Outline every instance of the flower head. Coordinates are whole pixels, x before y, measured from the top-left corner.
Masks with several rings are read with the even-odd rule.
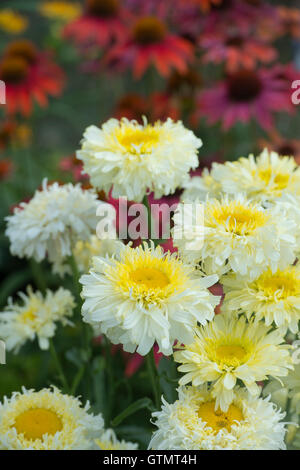
[[[89,174],[94,187],[102,189],[108,194],[113,184],[112,197],[127,196],[129,200],[141,201],[149,189],[154,191],[156,198],[172,193],[188,179],[188,173],[191,168],[195,168],[198,164],[197,149],[202,146],[202,141],[195,136],[192,131],[187,130],[180,121],[175,123],[169,118],[165,123],[157,122],[153,125],[147,123],[139,124],[135,121],[130,121],[125,118],[120,121],[116,119],[110,119],[100,128],[93,126],[88,127],[84,134],[82,149],[77,152],[77,157],[83,160],[85,172]]]
[[[48,56],[37,49],[34,44],[26,40],[15,41],[8,45],[4,53],[0,62],[0,79],[4,81],[6,85],[6,109],[8,114],[16,114],[18,111],[24,115],[28,116],[31,112],[33,99],[37,101],[40,106],[45,107],[47,104],[47,99],[48,95],[56,96],[60,94],[62,90],[64,82],[64,76],[62,71]]]
[[[75,3],[67,1],[59,0],[58,1],[54,0],[55,1],[43,1],[39,8],[40,13],[44,16],[51,19],[60,21],[65,22],[73,20],[79,16],[81,12],[81,8],[79,3]]]
[[[227,412],[223,412],[219,409],[215,409],[215,400],[211,391],[205,386],[200,387],[182,387],[178,389],[179,397],[172,405],[163,400],[162,410],[152,413],[156,420],[155,424],[158,428],[154,433],[149,445],[149,449],[160,450],[271,450],[285,449],[284,437],[285,433],[285,425],[281,421],[284,415],[277,410],[274,404],[270,403],[268,399],[263,399],[249,396],[245,390],[237,389],[235,398]]]
[[[110,258],[93,257],[93,267],[88,275],[82,276],[81,281],[83,285],[82,295],[85,300],[82,311],[84,321],[101,327],[101,331],[115,344],[122,343],[125,350],[132,352],[137,348],[137,352],[142,355],[147,354],[155,342],[159,344],[160,351],[167,355],[171,354],[174,340],[187,343],[193,339],[193,327],[199,322],[203,324],[214,317],[214,307],[219,303],[219,298],[212,295],[207,289],[217,281],[217,276],[202,277],[193,267],[185,265],[175,254],[164,253],[161,247],[154,248],[152,243],[149,247],[146,243],[134,249],[129,246],[124,246],[117,259]]]
[[[273,273],[270,269],[262,273],[258,279],[252,281],[232,275],[224,276],[222,281],[225,288],[224,308],[228,308],[230,311],[243,312],[249,318],[253,316],[258,320],[264,320],[267,326],[271,326],[274,322],[276,326],[295,333],[298,333],[298,325],[300,318],[300,266],[289,266],[286,268]]]
[[[38,261],[43,260],[47,255],[50,262],[59,262],[64,258],[71,255],[72,246],[79,240],[88,240],[95,229],[97,221],[96,212],[98,205],[96,194],[90,190],[83,190],[79,184],[75,185],[69,184],[61,186],[57,183],[47,186],[47,181],[44,179],[42,189],[36,191],[32,199],[27,203],[21,203],[19,207],[14,210],[14,215],[6,217],[7,223],[6,234],[9,238],[11,243],[11,252],[20,257],[33,258]]]
[[[220,407],[222,411],[227,411],[235,396],[235,388],[237,380],[241,380],[252,395],[259,395],[260,389],[255,382],[265,380],[268,376],[279,377],[287,376],[289,369],[293,368],[290,355],[286,345],[282,345],[284,341],[283,332],[278,329],[273,331],[261,323],[247,323],[244,317],[238,319],[223,315],[217,315],[210,324],[196,328],[194,342],[185,346],[174,354],[175,360],[183,365],[177,369],[186,374],[178,381],[182,386],[190,382],[195,386],[201,385],[212,381],[212,395],[216,401],[216,409]]]
[[[198,202],[182,204],[177,208],[174,219],[174,242],[184,259],[194,263],[201,262],[204,272],[222,274],[231,271],[244,275],[248,275],[252,280],[269,267],[274,271],[281,267],[294,263],[297,246],[295,237],[291,234],[295,233],[296,225],[294,219],[288,218],[283,206],[276,206],[264,209],[257,203],[252,202],[240,194],[230,199],[226,194],[221,200],[207,199],[205,203]]]
[[[247,158],[241,158],[234,162],[225,162],[225,164],[214,164],[211,173],[211,177],[215,182],[221,186],[223,192],[233,194],[242,192],[250,198],[260,201],[271,201],[279,197],[285,193],[300,194],[300,168],[297,164],[292,156],[279,156],[276,152],[265,149],[256,159],[252,154]]]
[[[83,408],[79,399],[71,396],[62,394],[57,388],[54,387],[38,391],[22,389],[22,393],[14,392],[10,398],[5,397],[0,405],[0,448],[4,450],[78,450],[94,448],[94,439],[103,432],[103,419],[101,415],[94,416],[88,412],[90,407],[88,402]]]
[[[72,316],[72,312],[75,305],[74,299],[70,291],[60,288],[55,292],[47,290],[44,298],[40,291],[33,292],[29,286],[26,294],[21,292],[19,294],[22,303],[14,303],[10,297],[5,311],[0,313],[0,337],[5,340],[7,351],[13,350],[16,354],[22,345],[37,338],[41,349],[48,349],[49,345],[49,338],[53,337],[55,333],[57,323],[62,323],[63,325],[72,324],[68,318]]]
[[[255,119],[263,129],[268,130],[272,129],[273,125],[273,113],[285,111],[291,113],[294,111],[290,98],[290,91],[282,88],[282,80],[275,77],[274,73],[272,69],[264,70],[266,69],[253,70],[241,69],[231,73],[224,80],[216,84],[214,88],[202,91],[199,96],[197,115],[205,117],[209,124],[214,124],[221,120],[224,132],[234,126],[237,122],[248,123],[251,119]]]
[[[22,15],[10,9],[2,8],[0,14],[0,29],[7,33],[12,34],[19,34],[23,32],[27,29],[28,23],[27,18]]]

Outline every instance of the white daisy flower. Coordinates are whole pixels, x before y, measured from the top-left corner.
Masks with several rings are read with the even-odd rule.
[[[138,444],[123,440],[119,441],[116,436],[115,432],[111,429],[107,429],[101,436],[100,438],[95,440],[95,443],[97,447],[101,450],[134,450],[138,449]]]
[[[67,184],[62,186],[55,182],[47,187],[47,180],[43,180],[42,190],[37,190],[31,200],[27,203],[22,202],[19,207],[14,210],[14,215],[6,217],[7,223],[6,235],[10,238],[11,253],[20,257],[33,258],[39,262],[47,257],[51,263],[71,255],[72,246],[79,240],[88,240],[96,227],[97,221],[96,212],[99,202],[95,193],[90,190],[83,190],[80,185]]]
[[[242,195],[238,195],[233,199],[225,195],[220,201],[215,199],[207,199],[205,203],[197,202],[178,205],[174,218],[174,227],[173,231],[174,243],[179,249],[181,256],[187,261],[194,263],[202,263],[203,270],[207,273],[216,273],[220,276],[225,273],[231,271],[247,276],[252,279],[258,277],[268,266],[274,271],[295,261],[296,241],[294,236],[295,228],[295,222],[288,218],[282,207],[263,208],[259,205],[248,200]]]
[[[200,272],[190,266],[185,264],[174,254],[164,254],[161,247],[154,248],[153,242],[149,247],[145,244],[134,249],[127,245],[122,248],[118,259],[112,258],[95,257],[90,274],[82,276],[80,281],[83,285],[82,295],[85,300],[83,305],[82,312],[84,321],[95,326],[100,326],[103,333],[115,344],[123,344],[125,350],[132,352],[136,349],[139,354],[144,355],[148,353],[156,340],[162,353],[168,355],[172,353],[172,347],[175,340],[185,343],[192,341],[193,337],[193,327],[199,322],[204,324],[213,318],[215,306],[219,303],[220,297],[213,296],[207,289],[218,281],[217,275],[202,277]]]
[[[198,166],[198,150],[202,145],[202,141],[195,136],[192,131],[186,129],[181,122],[174,122],[169,118],[163,123],[148,124],[145,119],[142,125],[133,120],[124,119],[120,120],[110,119],[99,128],[95,126],[88,127],[84,134],[81,150],[77,151],[77,157],[84,162],[84,170],[90,177],[92,185],[108,193],[113,185],[112,196],[116,198],[126,195],[129,200],[140,202],[148,191],[154,191],[156,198],[173,193],[177,187],[181,187],[188,179],[189,170]]]
[[[5,397],[0,405],[0,449],[7,450],[71,450],[94,449],[94,440],[103,432],[104,421],[100,413],[98,416],[88,413],[90,406],[88,402],[83,408],[79,399],[71,396],[62,394],[57,388],[54,387],[38,391],[22,389],[22,393],[14,392],[10,398]]]
[[[211,172],[211,178],[222,187],[222,191],[229,194],[244,193],[250,198],[260,201],[271,200],[281,196],[284,192],[294,194],[300,195],[300,169],[293,157],[281,157],[275,152],[269,152],[266,148],[256,159],[252,154],[247,158],[242,158],[233,162],[228,161],[223,164],[214,163]]]
[[[260,394],[260,388],[256,382],[265,380],[270,376],[277,378],[287,376],[289,370],[293,368],[291,355],[289,353],[290,346],[284,344],[284,337],[280,329],[273,330],[258,322],[247,323],[245,318],[231,318],[224,315],[218,315],[207,326],[197,327],[194,342],[185,346],[174,354],[175,361],[183,364],[177,369],[185,374],[179,381],[180,385],[184,385],[190,382],[195,386],[210,382],[212,383],[212,395],[216,401],[216,407],[226,411],[236,396],[235,387],[239,379],[253,396]]]
[[[280,421],[284,418],[285,414],[278,411],[273,403],[266,399],[249,396],[245,390],[238,389],[234,400],[226,413],[218,409],[216,411],[214,398],[205,385],[201,387],[182,387],[178,389],[179,397],[175,403],[169,404],[163,399],[162,411],[153,412],[153,416],[156,420],[155,424],[158,428],[154,433],[149,445],[149,449],[158,450],[272,450],[285,449],[284,437],[285,433],[285,424]]]
[[[8,304],[4,311],[0,313],[0,336],[5,342],[8,351],[18,352],[22,345],[37,338],[40,348],[44,350],[49,348],[49,339],[54,336],[57,322],[61,322],[64,325],[72,325],[69,319],[72,315],[75,304],[74,299],[70,291],[60,288],[55,292],[47,290],[44,298],[40,291],[33,292],[29,286],[26,294],[21,292],[18,294],[22,303],[14,303],[10,297],[8,300]]]
[[[274,323],[278,327],[282,327],[286,333],[288,329],[293,333],[297,333],[300,319],[300,265],[288,266],[287,268],[273,272],[269,269],[262,273],[259,278],[253,281],[234,275],[227,275],[222,278],[222,283],[224,287],[225,295],[223,306],[226,310],[244,313],[248,319],[253,316],[258,320],[263,320],[268,327]]]

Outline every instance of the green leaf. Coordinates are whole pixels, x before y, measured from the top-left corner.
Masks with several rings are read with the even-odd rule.
[[[140,399],[130,405],[123,411],[111,421],[111,426],[114,427],[118,426],[121,423],[129,416],[133,414],[142,409],[147,409],[150,411],[154,411],[155,409],[151,400],[150,399],[145,397],[145,398]]]

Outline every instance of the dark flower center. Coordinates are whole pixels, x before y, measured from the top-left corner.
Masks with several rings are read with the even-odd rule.
[[[119,5],[119,0],[87,0],[86,3],[86,8],[88,13],[95,16],[104,17],[112,17],[116,15],[119,9],[120,3]]]
[[[198,88],[202,85],[202,78],[199,73],[192,69],[188,69],[186,73],[180,73],[177,71],[173,71],[168,81],[168,90],[171,92],[175,92],[179,90],[190,91],[194,90]]]
[[[285,156],[294,156],[296,152],[295,151],[295,147],[290,143],[289,142],[285,142],[280,145],[277,150],[280,155]]]
[[[245,2],[252,6],[259,7],[261,4],[261,0],[245,0]]]
[[[166,27],[163,22],[155,17],[148,16],[150,17],[145,17],[138,20],[135,24],[133,28],[133,36],[136,42],[142,45],[146,45],[162,41],[167,33]]]
[[[19,40],[21,41],[16,41],[11,43],[7,48],[4,54],[8,57],[21,58],[29,64],[31,65],[35,63],[37,58],[37,51],[35,47],[30,41],[24,40]]]
[[[244,43],[244,39],[242,37],[238,36],[232,36],[226,40],[226,44],[227,46],[236,47],[241,47]]]
[[[0,65],[0,76],[3,81],[7,83],[13,84],[17,84],[27,77],[29,67],[27,61],[20,57],[6,57]]]
[[[216,4],[214,4],[210,7],[212,7],[212,10],[224,10],[229,9],[232,5],[232,0],[221,0],[221,2]]]
[[[260,93],[262,89],[262,85],[261,81],[255,72],[244,70],[246,71],[240,71],[233,74],[229,75],[227,84],[229,96],[232,101],[239,102],[249,102],[255,99]]]

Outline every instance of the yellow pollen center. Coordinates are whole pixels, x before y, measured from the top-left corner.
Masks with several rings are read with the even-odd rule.
[[[159,132],[154,127],[150,125],[142,129],[136,128],[125,128],[121,127],[116,134],[116,138],[119,143],[124,149],[126,153],[137,154],[144,154],[151,153],[152,149],[156,146],[159,140]]]
[[[269,168],[264,170],[260,170],[258,174],[259,174],[260,179],[262,180],[268,185],[271,181],[272,179],[274,186],[275,184],[276,189],[280,190],[285,189],[288,185],[290,179],[290,175],[289,174],[279,173],[274,176],[273,177],[271,168]]]
[[[219,409],[215,410],[215,401],[214,401],[204,403],[199,406],[198,413],[199,418],[203,421],[217,433],[221,430],[225,429],[230,433],[232,425],[244,420],[243,414],[240,409],[236,406],[232,404],[228,408],[227,412],[223,412]]]
[[[20,316],[20,321],[24,323],[29,323],[33,322],[36,318],[36,310],[32,307],[31,307]]]
[[[47,409],[39,408],[28,410],[22,413],[17,417],[15,421],[14,426],[18,434],[23,434],[26,439],[31,440],[42,439],[43,435],[47,434],[52,435],[61,430],[63,426],[61,420],[56,413]]]
[[[148,288],[154,289],[167,287],[166,286],[171,282],[166,274],[159,270],[154,268],[140,268],[130,273],[131,280],[138,284],[142,284]]]
[[[280,271],[274,274],[270,271],[262,275],[258,280],[254,282],[254,289],[261,291],[267,296],[272,298],[276,295],[277,300],[285,299],[291,296],[296,296],[300,294],[300,278],[293,269],[280,272]]]
[[[223,346],[219,346],[216,350],[216,356],[220,361],[229,365],[230,364],[237,361],[239,362],[243,360],[246,354],[246,350],[243,347],[234,345],[221,345]]]
[[[217,223],[223,225],[228,231],[233,233],[237,235],[247,235],[251,233],[256,229],[263,226],[267,219],[266,215],[261,211],[255,208],[250,206],[246,206],[246,207],[239,203],[233,203],[219,208],[216,208],[213,212],[213,217]]]

